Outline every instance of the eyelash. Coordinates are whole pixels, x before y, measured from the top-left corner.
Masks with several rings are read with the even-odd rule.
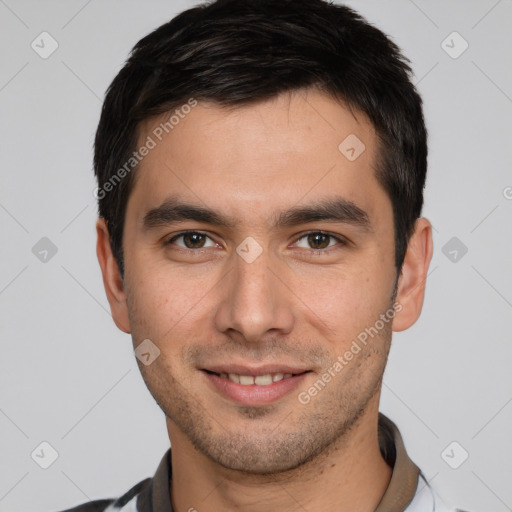
[[[323,235],[335,240],[341,246],[348,246],[348,240],[339,235],[335,235],[325,231],[319,230],[313,230],[302,234],[293,242],[296,243],[305,238],[311,235]],[[178,233],[166,241],[164,245],[171,245],[178,239],[188,234],[196,234],[204,236],[216,243],[211,237],[204,232],[193,230],[189,230]],[[328,246],[327,248],[321,249],[317,249],[309,248],[310,253],[313,255],[330,253],[337,246]],[[179,247],[180,250],[191,252],[198,252],[207,248],[202,247],[195,249],[183,247]]]

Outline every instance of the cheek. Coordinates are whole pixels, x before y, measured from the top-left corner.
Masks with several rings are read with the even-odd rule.
[[[326,338],[338,343],[342,340],[349,341],[368,326],[373,325],[380,314],[388,310],[391,300],[392,282],[382,275],[385,267],[376,262],[364,269],[353,270],[349,273],[337,271],[317,275],[303,280],[299,296],[304,304],[303,313],[309,320]]]
[[[158,262],[152,263],[150,257],[145,258],[142,254],[140,258],[132,259],[127,277],[135,276],[129,287],[129,306],[134,330],[138,335],[153,338],[162,342],[174,337],[186,338],[201,326],[205,326],[204,317],[208,312],[209,299],[216,294],[216,284],[219,280],[217,273],[209,272],[205,269],[189,267],[185,268],[174,267]]]

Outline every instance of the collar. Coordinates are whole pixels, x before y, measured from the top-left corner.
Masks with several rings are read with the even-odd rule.
[[[385,493],[375,512],[403,512],[412,501],[416,492],[420,471],[407,454],[400,432],[394,423],[381,413],[379,413],[378,427],[379,445],[384,458],[393,469],[391,480]],[[173,512],[170,496],[170,483],[172,475],[171,449],[170,447],[161,460],[155,474],[150,483],[137,498],[137,509],[141,512]]]
[[[400,433],[396,425],[388,418],[379,412],[378,430],[379,436],[379,445],[384,458],[393,469],[390,483],[375,512],[403,512],[412,501],[415,495],[420,472],[418,467],[412,462],[407,453]]]

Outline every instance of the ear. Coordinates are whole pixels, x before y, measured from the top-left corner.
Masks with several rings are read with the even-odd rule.
[[[413,325],[419,317],[423,306],[427,275],[433,251],[432,231],[432,227],[429,221],[424,218],[420,218],[416,221],[414,231],[409,241],[404,261],[398,283],[398,287],[396,299],[397,306],[393,324],[393,330],[398,332],[406,329]]]
[[[131,331],[125,292],[124,285],[117,262],[112,252],[107,224],[103,218],[99,218],[96,224],[97,238],[97,255],[103,278],[103,283],[110,306],[112,317],[117,327],[122,331],[129,334]]]

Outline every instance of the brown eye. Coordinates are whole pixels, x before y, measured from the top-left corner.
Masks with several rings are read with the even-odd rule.
[[[308,243],[312,249],[324,249],[328,247],[331,237],[322,233],[316,233],[312,234],[309,234],[307,238],[308,238]]]
[[[299,248],[317,250],[321,251],[327,249],[336,245],[345,245],[345,241],[342,237],[338,237],[331,234],[319,231],[308,233],[302,236],[297,240],[296,244]]]
[[[204,246],[205,240],[205,236],[199,233],[187,233],[183,235],[183,239],[184,243],[187,248],[200,248]]]
[[[176,245],[183,248],[188,249],[202,249],[202,248],[215,246],[215,243],[205,234],[200,232],[190,231],[176,235],[167,242],[170,245]]]

